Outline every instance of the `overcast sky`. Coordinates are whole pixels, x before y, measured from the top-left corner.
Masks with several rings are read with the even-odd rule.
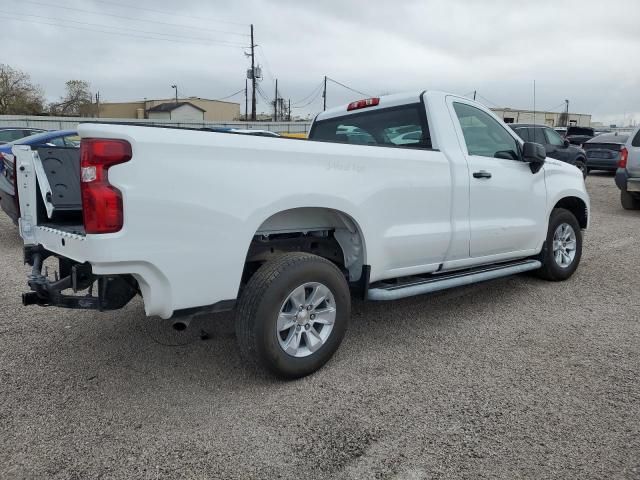
[[[0,0],[0,13],[2,17],[0,62],[29,73],[33,81],[43,87],[49,100],[54,100],[64,93],[64,82],[69,79],[88,80],[104,101],[173,97],[172,84],[177,84],[180,95],[221,98],[243,89],[248,61],[241,45],[249,45],[249,24],[254,23],[257,58],[265,76],[259,86],[270,101],[274,95],[274,78],[278,77],[280,94],[298,107],[293,113],[314,113],[322,109],[319,87],[325,74],[363,93],[374,95],[410,90],[437,89],[466,95],[476,89],[485,105],[518,108],[533,108],[533,81],[536,81],[536,109],[558,108],[568,98],[572,112],[593,114],[593,120],[619,124],[640,119],[640,0],[561,1],[557,0],[442,0],[402,1],[328,0],[317,1],[283,0],[200,1],[194,0]],[[334,107],[363,96],[329,82],[327,104]],[[265,101],[259,97],[258,111],[270,111]],[[240,103],[244,112],[244,94],[230,98]]]

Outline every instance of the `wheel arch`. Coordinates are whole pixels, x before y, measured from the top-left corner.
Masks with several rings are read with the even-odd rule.
[[[366,264],[366,248],[363,231],[359,223],[348,213],[338,209],[323,207],[296,207],[274,213],[264,220],[256,230],[253,238],[276,238],[288,235],[299,234],[306,236],[327,235],[335,239],[341,251],[342,265],[349,273],[349,280],[354,282],[359,280]],[[309,251],[300,244],[300,251]]]
[[[559,208],[563,208],[571,212],[576,218],[581,228],[586,229],[589,223],[589,214],[586,202],[581,198],[574,196],[566,196],[557,201],[552,210]]]

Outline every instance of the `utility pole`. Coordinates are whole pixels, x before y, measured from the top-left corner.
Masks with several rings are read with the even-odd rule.
[[[327,77],[325,74],[324,78],[324,82],[323,99],[323,111],[326,111],[326,106],[327,100],[326,96],[327,92]]]
[[[477,92],[478,91],[474,90],[473,94],[473,98],[474,102],[476,100],[476,96]]]
[[[245,77],[245,111],[244,120],[247,121],[248,121],[248,81]]]
[[[251,41],[251,54],[252,90],[252,104],[251,117],[252,121],[256,121],[256,94],[255,55],[254,32],[254,28],[253,24],[250,25]]]
[[[275,88],[274,107],[274,122],[278,122],[278,80],[276,77],[275,82]]]
[[[291,101],[289,98],[288,103],[288,116],[287,116],[289,123],[291,120]]]
[[[100,95],[99,91],[98,91],[95,96],[96,98],[96,117],[99,118],[100,118]]]
[[[174,84],[171,86],[174,90],[175,88],[175,104],[179,103],[178,102],[178,93],[177,86],[178,85]]]
[[[566,111],[565,125],[563,126],[568,127],[569,125],[569,100],[567,99],[565,99],[566,106],[565,113]]]

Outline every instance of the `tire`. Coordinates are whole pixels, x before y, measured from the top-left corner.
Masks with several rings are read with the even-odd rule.
[[[575,165],[578,169],[582,172],[583,178],[586,178],[589,172],[589,170],[586,166],[586,164],[584,160],[580,158],[576,160]]]
[[[542,267],[535,273],[542,278],[551,281],[562,281],[571,277],[577,268],[581,259],[582,249],[582,234],[580,226],[576,218],[570,211],[560,208],[556,208],[551,212],[549,223],[547,236],[545,246],[539,257]],[[563,238],[562,231],[560,237],[555,237],[561,226],[569,227],[573,235],[575,244],[573,250],[565,249],[566,256],[560,255],[560,261],[557,260],[557,250],[554,251],[554,239]],[[570,241],[565,243],[570,246]],[[560,247],[561,252],[565,247]],[[570,257],[570,263],[566,260]]]
[[[350,291],[344,275],[333,263],[321,257],[305,253],[287,253],[262,265],[250,279],[242,293],[238,304],[236,320],[236,334],[241,355],[249,363],[268,370],[279,377],[292,379],[305,376],[321,368],[332,356],[340,345],[346,331],[350,315]],[[309,307],[302,310],[296,308],[297,303],[312,304],[313,294],[322,299],[322,291],[326,299],[313,308]],[[292,327],[279,330],[292,322]],[[333,314],[333,324],[327,323]]]
[[[624,209],[629,210],[636,210],[640,209],[640,198],[634,196],[625,190],[621,190],[621,203]]]

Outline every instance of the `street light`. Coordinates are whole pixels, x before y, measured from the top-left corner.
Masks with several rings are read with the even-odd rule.
[[[178,93],[177,86],[178,85],[174,84],[170,86],[174,89],[175,89],[175,102],[177,105],[178,101]]]

